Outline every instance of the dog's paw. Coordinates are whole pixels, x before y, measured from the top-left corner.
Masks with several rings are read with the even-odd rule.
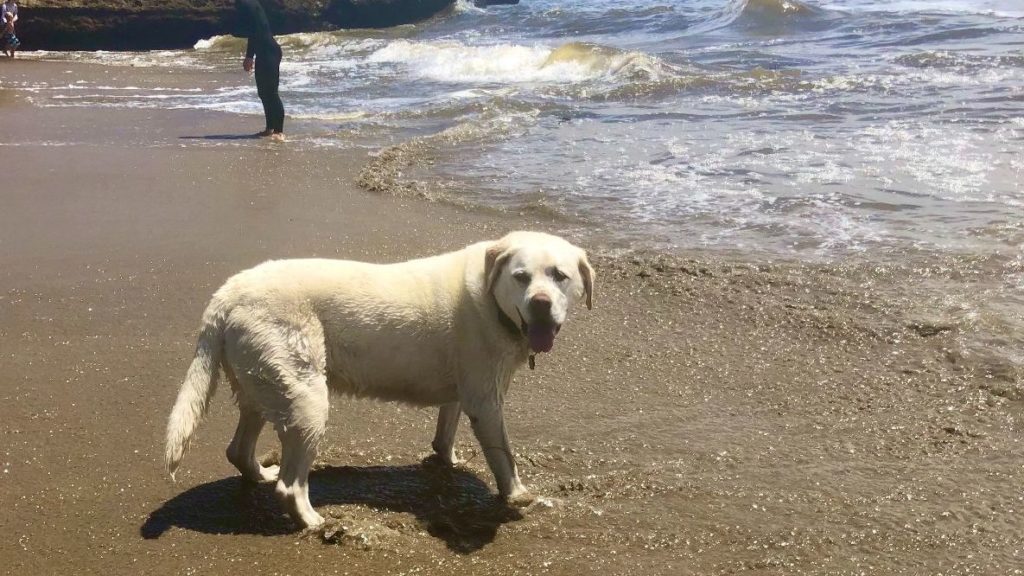
[[[529,507],[536,501],[537,497],[528,491],[522,491],[505,497],[505,502],[511,507],[523,509]]]
[[[542,496],[536,496],[533,501],[523,511],[530,513],[540,511],[544,511],[553,509],[562,505],[563,501],[553,498]]]
[[[293,517],[293,519],[299,527],[305,530],[315,530],[322,526],[325,522],[325,519],[318,513],[310,508],[309,510],[300,509]]]
[[[426,466],[446,468],[451,468],[463,463],[463,460],[456,458],[449,459],[439,454],[435,453],[422,459],[421,463]]]
[[[272,482],[277,481],[279,474],[279,465],[273,465],[271,466],[261,466],[259,472],[260,477],[261,481],[268,482]]]
[[[505,498],[507,505],[524,513],[530,513],[553,509],[561,504],[560,500],[548,497],[533,494],[529,492],[523,492],[512,496]]]
[[[464,462],[460,459],[453,448],[441,449],[437,446],[432,446],[434,453],[427,458],[434,460],[434,463],[452,467]]]

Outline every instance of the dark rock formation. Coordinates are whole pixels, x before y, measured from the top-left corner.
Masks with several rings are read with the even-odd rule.
[[[22,0],[19,12],[18,35],[22,40],[22,49],[81,50],[142,50],[192,47],[198,40],[220,34],[230,34],[234,27],[234,0],[49,0]],[[342,28],[373,28],[394,26],[426,19],[451,5],[454,0],[262,0],[275,34],[330,30]]]
[[[325,19],[341,28],[383,28],[426,19],[454,3],[454,0],[331,0],[324,13]]]

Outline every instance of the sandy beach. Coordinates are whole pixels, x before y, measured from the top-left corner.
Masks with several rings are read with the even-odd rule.
[[[966,345],[964,325],[931,315],[917,275],[889,267],[792,263],[712,251],[660,254],[612,251],[597,233],[568,235],[590,250],[598,276],[594,310],[575,313],[550,354],[516,376],[505,412],[524,481],[553,504],[519,512],[504,509],[492,496],[493,481],[464,421],[457,448],[469,462],[451,471],[420,464],[428,454],[436,411],[335,397],[326,444],[311,480],[312,501],[329,525],[312,533],[298,533],[276,505],[271,485],[245,486],[223,455],[236,421],[230,393],[222,388],[174,483],[161,466],[165,420],[192,355],[196,327],[210,294],[232,273],[271,258],[315,256],[389,262],[437,253],[522,228],[565,234],[559,221],[370,193],[355,184],[372,151],[304,146],[300,122],[286,145],[234,137],[258,130],[255,118],[190,110],[36,107],[27,93],[0,87],[2,183],[0,193],[0,513],[0,572],[11,574],[598,574],[1019,574],[1024,563],[1024,423],[1021,367]],[[109,73],[101,67],[71,63],[2,61],[5,86],[32,78]],[[272,454],[277,438],[265,430],[261,450]]]

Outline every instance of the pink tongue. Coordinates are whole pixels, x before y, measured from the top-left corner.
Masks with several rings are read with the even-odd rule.
[[[528,337],[530,348],[535,352],[548,352],[552,349],[556,333],[554,326],[546,326],[530,325],[528,328]]]

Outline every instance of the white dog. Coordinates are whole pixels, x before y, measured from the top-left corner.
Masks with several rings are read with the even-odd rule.
[[[320,259],[270,261],[231,277],[214,295],[203,316],[196,352],[169,418],[165,462],[172,478],[215,390],[219,368],[223,369],[236,395],[240,419],[226,456],[247,480],[276,480],[276,493],[297,524],[310,527],[324,522],[309,502],[307,476],[326,428],[329,389],[355,396],[399,401],[422,406],[441,406],[433,448],[444,463],[457,463],[453,447],[460,412],[467,413],[501,495],[519,504],[532,500],[519,478],[504,423],[502,405],[513,374],[532,354],[549,351],[573,303],[582,299],[591,307],[594,273],[583,250],[553,235],[516,231],[497,241],[478,243],[448,254],[389,265]],[[262,467],[255,457],[256,440],[266,421],[273,423],[281,442],[280,467]]]

